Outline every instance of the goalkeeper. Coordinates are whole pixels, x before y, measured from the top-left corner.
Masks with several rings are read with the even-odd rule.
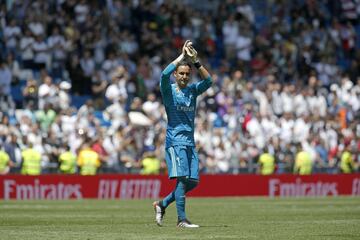
[[[166,162],[170,179],[176,179],[176,188],[167,196],[163,200],[154,202],[153,204],[155,212],[156,223],[162,227],[162,221],[165,213],[165,209],[175,200],[178,217],[177,227],[194,228],[199,227],[199,225],[193,224],[187,219],[185,211],[185,195],[199,184],[199,159],[195,148],[194,135],[194,120],[196,112],[196,98],[211,86],[212,80],[209,73],[197,58],[197,52],[193,47],[191,41],[187,40],[182,49],[182,53],[163,70],[160,83],[160,88],[168,119],[165,148]],[[199,73],[202,80],[198,82],[189,84],[192,65],[186,60],[189,60]],[[170,76],[173,72],[176,82],[171,85]]]

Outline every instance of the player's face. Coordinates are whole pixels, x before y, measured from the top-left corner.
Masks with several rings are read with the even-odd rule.
[[[181,88],[182,88],[186,87],[190,79],[191,70],[189,66],[185,65],[180,65],[174,73],[174,75],[176,79],[177,85]]]

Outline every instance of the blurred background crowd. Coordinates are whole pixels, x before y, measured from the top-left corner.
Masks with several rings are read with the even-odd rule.
[[[164,143],[166,128],[166,117],[159,90],[159,81],[162,69],[178,55],[185,40],[192,39],[202,62],[211,71],[214,82],[213,86],[199,98],[195,136],[203,173],[297,173],[301,174],[351,172],[357,171],[360,160],[360,0],[296,0],[292,1],[278,0],[175,1],[167,0],[150,1],[140,0],[1,0],[0,10],[0,172],[31,174],[50,173],[134,173],[153,174],[166,172],[164,160]],[[194,69],[193,80],[199,81]]]

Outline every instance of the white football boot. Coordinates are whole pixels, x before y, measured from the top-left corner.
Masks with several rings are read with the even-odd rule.
[[[199,225],[193,224],[188,220],[187,219],[183,219],[185,220],[179,221],[178,220],[177,227],[182,228],[199,228]]]
[[[162,222],[165,214],[165,209],[163,208],[159,205],[159,201],[155,201],[153,204],[154,209],[155,213],[155,220],[158,226],[162,226]]]

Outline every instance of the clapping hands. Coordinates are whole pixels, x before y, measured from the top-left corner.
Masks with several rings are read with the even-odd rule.
[[[198,61],[197,56],[197,52],[192,45],[192,42],[190,40],[186,40],[186,41],[183,46],[182,53],[191,60],[192,63],[194,63]]]

